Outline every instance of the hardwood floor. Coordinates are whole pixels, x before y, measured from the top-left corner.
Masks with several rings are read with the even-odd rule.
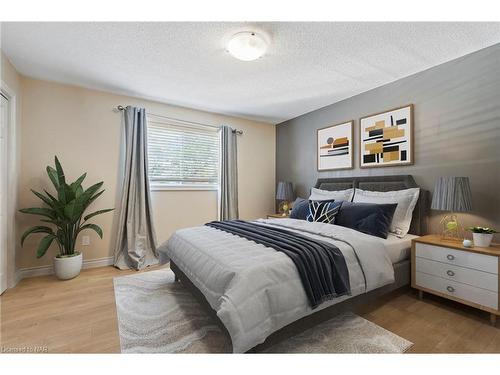
[[[7,291],[0,297],[1,311],[0,346],[4,352],[17,348],[35,347],[53,353],[69,352],[78,353],[109,353],[120,351],[113,286],[113,277],[134,273],[134,271],[121,271],[111,267],[83,270],[78,278],[62,282],[51,276],[40,277],[22,280],[15,288]],[[417,298],[417,293],[409,289],[393,293],[374,305],[368,306],[358,313],[367,319],[415,343],[410,352],[414,353],[477,353],[486,352],[500,353],[500,328],[491,326],[486,313],[446,300],[426,295],[422,301]]]
[[[419,301],[417,291],[407,289],[403,292],[397,292],[378,302],[376,306],[371,306],[358,313],[365,318],[392,332],[413,342],[414,346],[407,352],[411,353],[500,353],[500,327],[490,325],[489,314],[485,312],[452,301],[428,294],[424,294],[424,299]]]
[[[1,346],[5,348],[32,347],[46,348],[51,353],[71,352],[98,353],[120,352],[113,284],[113,277],[130,274],[136,271],[121,271],[113,267],[101,267],[82,271],[80,276],[72,280],[60,281],[53,276],[44,276],[22,280],[15,288],[8,290],[0,297],[1,309]]]

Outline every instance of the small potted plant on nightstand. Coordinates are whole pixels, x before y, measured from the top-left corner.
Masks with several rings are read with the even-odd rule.
[[[82,253],[75,250],[78,235],[82,230],[92,229],[102,238],[103,234],[102,230],[98,225],[87,222],[91,217],[114,210],[109,208],[90,213],[83,217],[85,211],[105,190],[99,191],[104,182],[95,184],[85,190],[81,185],[86,176],[86,172],[74,182],[69,184],[65,181],[65,174],[57,157],[55,157],[55,169],[47,165],[47,173],[56,191],[55,197],[44,189],[45,194],[32,190],[35,195],[45,203],[45,207],[37,207],[21,209],[20,212],[44,217],[41,222],[52,224],[52,226],[34,226],[23,233],[21,240],[21,246],[29,235],[36,233],[43,233],[47,235],[41,239],[37,249],[37,258],[41,258],[46,252],[54,240],[57,244],[60,252],[54,259],[54,272],[57,277],[62,280],[74,278],[79,275],[82,265]]]
[[[470,227],[467,229],[473,233],[473,240],[474,246],[483,247],[489,247],[492,241],[494,233],[497,233],[497,231],[493,229],[486,227],[474,226],[476,227]]]

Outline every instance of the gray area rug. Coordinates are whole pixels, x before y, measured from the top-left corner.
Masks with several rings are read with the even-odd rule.
[[[186,288],[180,283],[174,282],[174,274],[169,268],[114,278],[114,286],[122,353],[231,353],[231,341],[217,324],[213,317],[208,314]],[[293,337],[276,344],[266,351],[272,353],[403,353],[414,344],[352,313],[345,313],[320,324]]]

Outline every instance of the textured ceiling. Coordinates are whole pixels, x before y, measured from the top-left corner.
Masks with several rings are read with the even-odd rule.
[[[20,73],[32,77],[119,93],[215,112],[276,123],[286,120],[475,51],[500,42],[500,23],[236,23],[215,22],[211,23],[2,23],[2,49]],[[249,29],[265,32],[272,41],[266,56],[252,62],[237,61],[223,49],[227,38],[236,32]]]

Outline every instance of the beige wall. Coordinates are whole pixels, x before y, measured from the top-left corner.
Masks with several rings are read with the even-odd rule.
[[[20,189],[19,194],[21,207],[35,206],[39,202],[28,189],[33,188],[37,190],[50,187],[45,171],[46,166],[53,163],[53,157],[57,153],[70,180],[77,178],[83,171],[87,172],[86,185],[103,180],[106,191],[95,204],[96,209],[117,207],[119,183],[119,163],[121,139],[121,114],[112,110],[118,104],[144,106],[150,113],[215,125],[226,124],[245,131],[238,141],[239,185],[240,217],[244,219],[259,218],[274,209],[275,170],[275,129],[273,125],[199,111],[97,91],[42,81],[23,77],[22,81],[23,107]],[[165,240],[178,228],[202,224],[217,217],[217,196],[215,191],[153,191],[154,220],[159,243]],[[91,246],[82,248],[85,259],[96,259],[112,256],[117,213],[97,216],[95,222],[104,228],[104,239],[100,240],[94,232],[87,232],[91,237]],[[17,248],[19,268],[25,268],[51,264],[56,249],[54,245],[44,258],[36,260],[35,249],[39,239],[34,236],[26,241],[24,248]],[[29,215],[17,214],[20,230],[24,230],[38,221]]]
[[[20,136],[22,95],[21,94],[21,78],[13,66],[4,54],[0,51],[1,58],[0,62],[1,68],[1,80],[2,88],[8,92],[12,97],[11,104],[14,108],[14,122],[10,124],[8,131],[9,146],[8,155],[8,164],[10,167],[8,173],[8,207],[9,215],[13,215],[17,206],[18,176],[18,172],[20,168],[20,148],[21,140]],[[15,284],[15,245],[17,238],[15,220],[8,220],[7,255],[7,276],[8,286],[11,287]]]

